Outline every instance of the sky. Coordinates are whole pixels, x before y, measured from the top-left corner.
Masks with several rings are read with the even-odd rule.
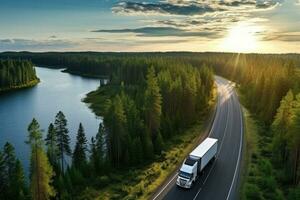
[[[45,51],[114,51],[118,52],[131,51],[195,51],[199,52],[210,51],[220,52],[271,53],[300,53],[300,0],[0,0],[0,51],[32,51],[36,52]]]

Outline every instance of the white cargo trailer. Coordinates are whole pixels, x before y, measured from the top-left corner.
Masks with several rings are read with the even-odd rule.
[[[178,186],[186,188],[191,188],[194,183],[206,165],[216,157],[218,145],[218,140],[213,138],[206,138],[202,143],[193,150],[185,160],[180,169],[178,175],[177,182],[176,182]]]

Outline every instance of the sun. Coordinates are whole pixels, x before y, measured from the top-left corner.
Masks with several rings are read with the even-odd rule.
[[[240,23],[236,25],[230,28],[229,28],[227,36],[226,36],[221,44],[220,48],[224,51],[235,52],[242,52],[244,53],[257,51],[258,47],[258,39],[256,35],[256,33],[260,31],[261,28],[257,26],[252,25],[245,23]]]

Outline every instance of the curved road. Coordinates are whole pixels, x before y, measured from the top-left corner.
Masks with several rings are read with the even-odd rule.
[[[234,89],[234,85],[227,80],[220,77],[216,77],[216,81],[218,88],[218,98],[217,109],[212,127],[209,133],[209,137],[211,137],[219,139],[218,148],[217,159],[205,168],[203,175],[199,178],[194,186],[189,190],[180,188],[176,186],[177,173],[173,175],[161,189],[154,195],[153,200],[163,199],[168,200],[174,200],[178,199],[193,200],[199,199],[204,200],[225,200],[238,199],[238,185],[242,152],[243,138],[243,124],[242,113],[238,98]]]

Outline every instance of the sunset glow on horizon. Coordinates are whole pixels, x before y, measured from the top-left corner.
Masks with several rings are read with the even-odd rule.
[[[0,26],[5,28],[0,32],[0,51],[115,51],[119,52],[130,51],[202,51],[260,53],[292,53],[300,52],[300,4],[298,0],[265,0],[261,1],[255,0],[247,0],[205,1],[197,2],[189,0],[149,0],[145,1],[135,0],[91,0],[87,1],[77,0],[59,0],[45,1],[29,0],[25,3],[14,0],[0,0],[1,4],[0,11]]]

